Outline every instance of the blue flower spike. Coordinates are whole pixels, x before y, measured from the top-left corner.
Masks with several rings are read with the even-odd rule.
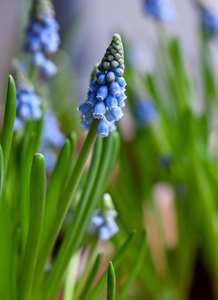
[[[80,105],[78,109],[81,115],[82,120],[81,125],[81,129],[89,129],[93,119],[101,119],[97,128],[98,133],[100,137],[107,137],[111,131],[117,130],[114,122],[119,120],[123,116],[122,109],[125,105],[125,101],[126,97],[125,92],[126,81],[123,77],[124,73],[124,51],[122,42],[119,34],[115,34],[100,64],[94,70],[91,76],[92,80],[89,87],[89,91],[87,96],[87,100]]]
[[[117,233],[119,229],[117,223],[116,225],[115,219],[117,216],[117,212],[114,207],[111,197],[108,193],[105,193],[103,197],[102,205],[99,209],[95,211],[91,218],[91,220],[88,226],[87,231],[89,235],[92,235],[97,234],[100,240],[108,240],[112,237]]]
[[[55,18],[55,14],[54,9],[50,0],[35,0],[32,8],[30,21],[26,31],[26,36],[24,46],[24,52],[31,55],[33,65],[42,70],[42,72],[46,77],[50,77],[56,74],[57,68],[55,64],[49,59],[46,57],[57,52],[60,44],[59,30],[59,26]]]
[[[170,0],[144,0],[144,10],[146,13],[148,15],[158,20],[163,21],[172,21],[175,17],[176,14],[175,13],[174,9]]]
[[[14,127],[14,130],[17,131],[24,125],[26,121],[32,119],[36,121],[40,120],[42,116],[41,102],[41,98],[34,92],[34,88],[33,86],[27,78],[22,64],[18,60],[14,60],[13,63],[13,76],[15,80],[16,86],[17,99],[16,102],[17,109],[16,110],[16,115]]]

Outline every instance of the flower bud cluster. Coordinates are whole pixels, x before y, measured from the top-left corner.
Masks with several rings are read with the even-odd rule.
[[[104,57],[98,67],[98,71],[96,74],[96,78],[90,83],[89,90],[86,101],[81,104],[78,109],[82,118],[81,127],[84,129],[88,129],[94,119],[100,119],[100,121],[97,130],[100,137],[104,137],[108,136],[110,132],[116,130],[115,121],[118,121],[123,115],[122,109],[125,105],[125,101],[126,97],[125,92],[125,87],[126,83],[123,77],[124,73],[124,54],[123,47],[120,35],[115,34],[110,45],[107,49]]]

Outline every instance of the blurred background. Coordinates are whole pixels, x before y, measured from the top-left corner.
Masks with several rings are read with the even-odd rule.
[[[77,91],[82,100],[85,97],[90,76],[89,71],[95,63],[99,62],[112,35],[117,32],[122,35],[123,40],[132,44],[132,50],[134,53],[138,68],[142,71],[152,70],[155,66],[155,51],[158,39],[158,33],[156,28],[152,19],[146,16],[143,10],[143,0],[113,0],[109,1],[95,0],[65,0],[59,1],[53,1],[55,6],[57,19],[60,25],[60,29],[62,43],[61,48],[65,49],[70,55],[71,66],[75,73],[77,82]],[[0,49],[0,95],[1,103],[5,102],[5,83],[11,67],[11,60],[16,54],[20,50],[24,36],[23,27],[27,24],[30,1],[26,0],[0,0],[0,34],[1,38]],[[173,2],[176,12],[176,17],[173,22],[165,26],[165,30],[180,37],[191,68],[197,68],[197,58],[198,54],[197,49],[197,25],[198,23],[196,11],[192,0],[174,0]],[[204,0],[206,5],[218,10],[218,5],[216,0]],[[214,56],[216,52],[214,48]]]

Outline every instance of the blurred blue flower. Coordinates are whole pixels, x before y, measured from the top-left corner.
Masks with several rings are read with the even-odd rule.
[[[52,148],[48,145],[43,145],[40,151],[40,153],[42,153],[44,157],[45,161],[46,171],[47,173],[51,173],[54,168],[55,165],[57,160],[57,152]]]
[[[175,17],[175,12],[170,0],[144,0],[144,9],[147,14],[159,20],[166,21],[170,21],[174,19]]]
[[[171,166],[173,158],[172,159],[172,155],[168,154],[162,154],[158,156],[158,162],[159,166],[161,166],[163,168],[169,168]]]
[[[61,132],[59,123],[53,112],[54,111],[48,110],[45,115],[44,118],[44,124],[42,136],[43,144],[46,144],[57,148],[61,148],[64,144],[66,139],[66,136]]]
[[[143,99],[135,102],[134,111],[136,122],[139,128],[147,127],[153,124],[157,119],[158,115],[156,107],[153,101],[152,101],[148,99]]]
[[[16,86],[16,97],[17,95],[16,104],[16,116],[15,120],[14,129],[16,131],[20,129],[24,124],[27,121],[31,119],[38,121],[42,116],[41,102],[41,98],[34,92],[34,88],[27,78],[25,73],[25,69],[23,64],[16,60],[14,60],[13,63],[13,75],[15,80]]]
[[[119,120],[123,115],[121,108],[125,107],[125,87],[126,83],[123,77],[124,71],[124,64],[123,47],[121,39],[119,35],[115,34],[110,45],[107,49],[104,57],[98,67],[98,70],[96,74],[96,78],[90,83],[89,90],[86,101],[81,104],[78,109],[81,115],[82,120],[81,125],[81,129],[89,129],[93,119],[100,119],[97,131],[100,137],[107,137],[109,133],[117,129],[114,122]]]
[[[66,136],[61,132],[59,123],[54,114],[53,111],[49,110],[45,113],[44,120],[42,136],[42,140],[41,153],[44,155],[45,159],[46,168],[47,172],[51,172],[53,169],[55,165],[57,158],[57,150],[58,150],[63,147],[64,144],[66,139]]]
[[[87,228],[87,233],[90,235],[98,234],[99,238],[103,240],[107,240],[114,236],[118,231],[119,230],[118,226],[115,221],[116,215],[117,217],[117,212],[114,208],[114,206],[110,195],[106,193],[103,197],[102,206],[100,209],[96,210],[96,212],[92,215],[91,220]]]
[[[41,69],[44,75],[48,77],[52,76],[57,72],[57,68],[53,62],[46,58],[46,55],[54,54],[58,50],[60,43],[59,30],[59,26],[55,18],[54,10],[51,3],[47,1],[43,4],[39,1],[35,1],[35,5],[32,11],[32,13],[28,27],[26,31],[26,36],[24,46],[24,52],[32,55],[32,61],[35,66]]]
[[[206,8],[201,4],[199,4],[198,7],[200,12],[200,16],[202,24],[208,34],[212,37],[214,37],[218,35],[218,14]]]

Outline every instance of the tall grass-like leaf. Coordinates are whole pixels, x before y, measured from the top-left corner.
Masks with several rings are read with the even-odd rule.
[[[4,169],[4,160],[3,153],[1,145],[0,146],[0,199],[1,197],[3,185]]]
[[[114,263],[110,262],[108,267],[107,278],[107,300],[113,300],[115,299],[116,283],[115,273],[114,269],[113,264]]]
[[[45,265],[50,252],[54,244],[60,230],[65,217],[71,203],[83,171],[89,155],[92,149],[94,143],[97,136],[97,128],[98,122],[93,122],[85,142],[81,151],[78,159],[71,175],[71,177],[67,185],[66,190],[62,193],[60,204],[57,210],[57,212],[52,222],[50,230],[45,238],[44,242],[42,245],[39,257],[39,261],[36,268],[35,279],[35,289],[38,288],[42,279]]]
[[[112,261],[115,270],[116,270],[124,259],[126,253],[132,243],[136,233],[136,231],[133,231],[124,243]],[[107,272],[106,270],[94,288],[89,295],[88,299],[91,300],[96,300],[100,294],[106,282],[107,278]]]
[[[78,226],[71,227],[74,221],[73,219],[69,228],[66,236],[52,270],[48,277],[46,285],[46,295],[47,299],[53,299],[58,290],[58,287],[60,287],[62,278],[67,265],[72,255],[78,246],[81,241],[83,237],[90,218],[93,211],[104,191],[105,182],[108,177],[108,173],[111,168],[111,164],[114,156],[116,157],[118,153],[114,153],[115,144],[119,139],[119,135],[112,133],[104,142],[101,160],[96,176],[95,181],[93,185],[87,200],[86,204],[81,211],[80,217],[75,217],[77,216],[76,212],[78,208],[76,208],[74,219],[75,218]]]
[[[131,269],[130,274],[128,277],[128,278],[124,284],[119,292],[119,296],[118,294],[117,299],[118,300],[126,299],[125,298],[129,288],[131,287],[132,283],[138,272],[143,263],[143,260],[145,256],[146,244],[146,234],[145,230],[143,230],[141,238],[141,242],[139,248],[137,252],[137,256],[135,258],[133,267]]]
[[[79,299],[82,300],[86,299],[87,296],[90,290],[95,279],[96,275],[98,271],[103,257],[103,253],[101,251],[97,256],[94,263],[91,271],[85,285],[84,286],[83,290]]]
[[[9,74],[8,81],[8,86],[6,103],[5,110],[3,126],[2,132],[1,143],[2,149],[4,156],[4,173],[6,174],[7,169],[8,165],[11,146],[13,134],[15,115],[16,117],[16,90],[15,83],[12,76],[10,75]]]
[[[66,170],[68,166],[70,157],[70,141],[68,140],[67,139],[64,145],[59,154],[58,159],[53,172],[51,178],[47,191],[45,209],[45,214],[43,228],[43,240],[48,232],[56,210],[58,201],[58,197],[61,191],[61,188],[65,180],[65,176]]]
[[[36,264],[38,253],[41,235],[43,220],[45,202],[46,192],[46,174],[44,157],[40,154],[35,154],[32,165],[30,181],[30,217],[28,235],[26,247],[24,255],[22,267],[21,272],[21,277],[19,289],[19,300],[28,300],[32,299],[31,293],[33,285],[34,272]]]
[[[77,274],[78,270],[78,266],[80,261],[81,251],[76,252],[71,259],[67,272],[64,289],[64,295],[63,300],[72,300],[74,297],[74,293],[76,281]]]

